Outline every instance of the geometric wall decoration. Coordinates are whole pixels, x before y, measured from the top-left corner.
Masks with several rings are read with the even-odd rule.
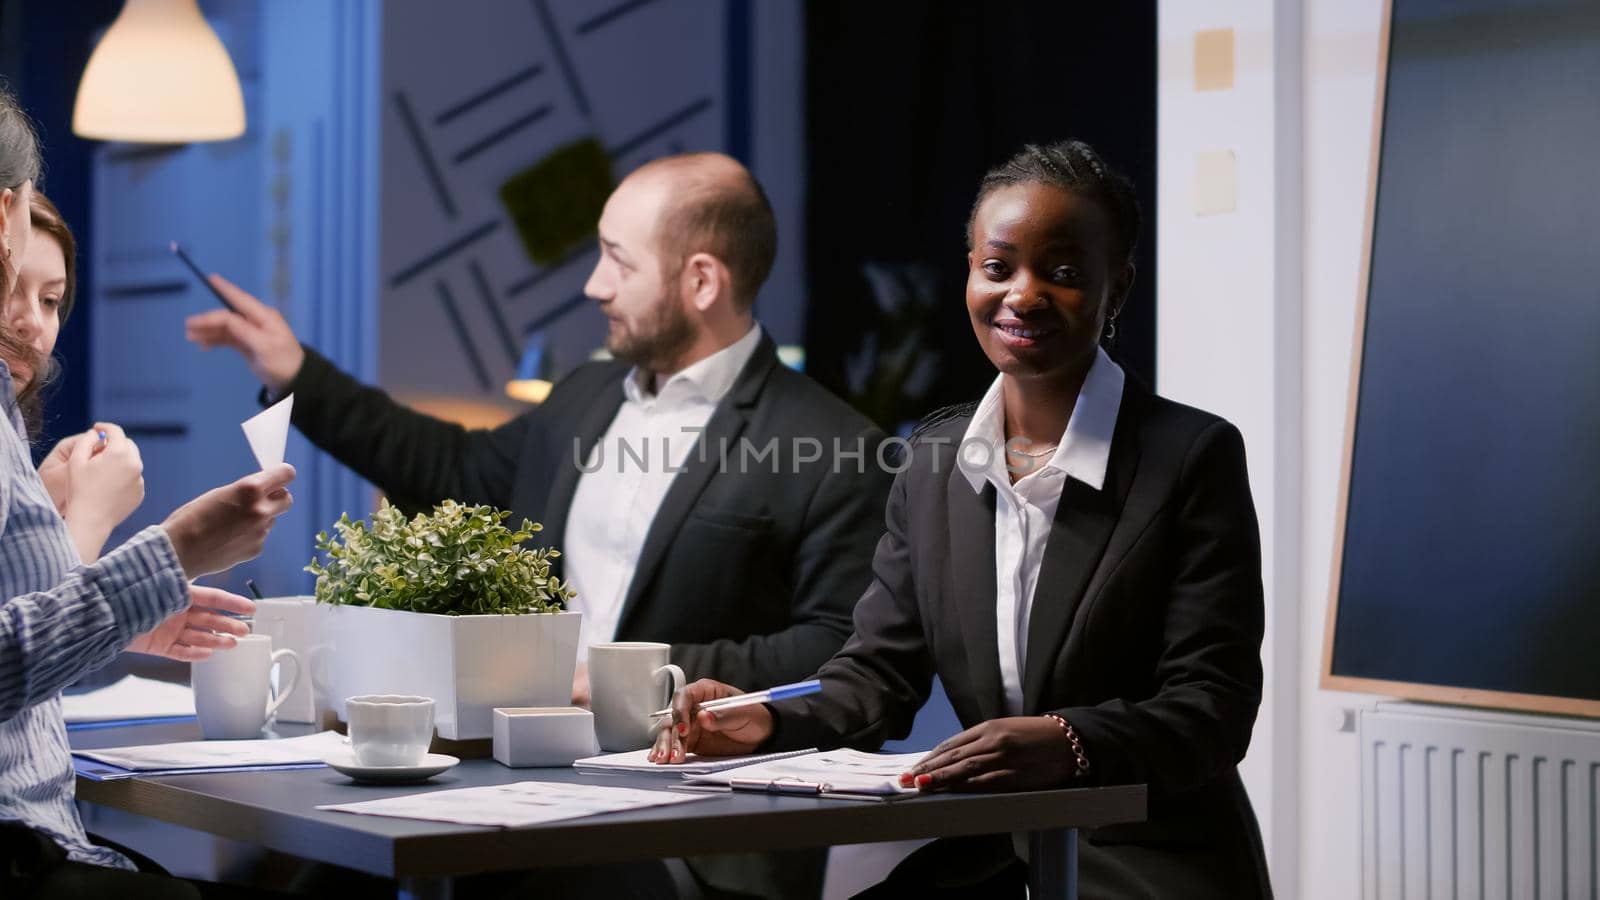
[[[597,259],[593,226],[610,185],[650,158],[687,150],[737,150],[749,146],[750,4],[699,0],[632,0],[607,4],[568,0],[453,3],[445,16],[434,3],[388,4],[384,6],[379,381],[407,400],[423,396],[504,402],[503,386],[514,372],[526,333],[542,328],[555,374],[568,372],[604,343],[604,320],[581,290]],[[580,175],[580,190],[561,195],[541,173],[568,177]],[[798,233],[800,222],[779,224]]]

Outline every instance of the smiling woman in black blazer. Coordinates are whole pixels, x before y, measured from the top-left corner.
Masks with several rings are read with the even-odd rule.
[[[845,745],[869,750],[906,733],[938,674],[965,730],[940,744],[902,778],[924,790],[1024,790],[1115,783],[1146,783],[1150,787],[1147,822],[1087,831],[1079,848],[1082,897],[1249,897],[1270,895],[1257,823],[1235,768],[1246,752],[1261,696],[1263,608],[1259,538],[1239,431],[1216,416],[1157,397],[1127,377],[1098,346],[1131,286],[1139,216],[1130,185],[1080,141],[1025,150],[985,177],[972,213],[966,302],[978,341],[1000,374],[980,405],[930,418],[913,439],[909,466],[895,481],[874,563],[874,581],[856,607],[854,636],[818,673],[824,689],[814,697],[711,714],[694,705],[740,689],[704,680],[682,690],[652,756],[669,763],[686,751],[708,753]],[[1019,896],[1026,876],[1009,836],[937,842],[907,859],[878,890],[888,894]]]

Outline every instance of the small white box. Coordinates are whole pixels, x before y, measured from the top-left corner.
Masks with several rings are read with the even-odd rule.
[[[587,709],[570,707],[529,707],[497,708],[493,709],[493,758],[507,767],[554,767],[569,766],[577,759],[594,755],[600,752],[595,737],[593,714]]]

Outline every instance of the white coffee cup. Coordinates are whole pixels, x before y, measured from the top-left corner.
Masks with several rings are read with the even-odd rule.
[[[670,644],[639,642],[610,642],[590,645],[587,662],[596,735],[601,749],[608,752],[632,751],[649,746],[654,739],[656,722],[650,714],[666,705],[686,680],[682,669],[669,663]]]
[[[363,766],[382,767],[414,766],[420,764],[426,755],[433,736],[434,716],[434,701],[430,698],[413,695],[361,695],[347,698],[345,706],[349,737],[357,761]]]
[[[273,650],[270,636],[252,634],[236,638],[236,647],[215,651],[208,659],[192,664],[191,678],[198,721],[205,739],[256,739],[268,721],[293,690],[300,675],[300,659],[289,649]],[[285,661],[292,663],[288,679],[284,679],[280,668],[279,687],[275,697],[271,696],[271,669]]]

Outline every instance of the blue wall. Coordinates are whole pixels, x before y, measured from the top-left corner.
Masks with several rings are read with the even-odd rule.
[[[83,0],[71,3],[29,0],[4,4],[8,30],[16,29],[16,55],[5,61],[22,105],[34,118],[44,145],[47,165],[44,189],[75,229],[80,253],[85,259],[93,250],[93,240],[86,227],[90,212],[90,167],[95,143],[74,137],[69,128],[78,81],[93,45],[96,32],[113,17],[121,5],[119,0]],[[60,333],[56,351],[65,366],[63,376],[47,399],[46,416],[38,451],[44,452],[60,437],[86,429],[90,423],[89,392],[92,361],[89,356],[91,318],[81,305]],[[93,267],[80,265],[79,298],[91,296],[96,282]]]
[[[305,0],[206,0],[201,8],[227,46],[240,76],[247,108],[248,132],[236,141],[167,147],[88,142],[70,136],[71,111],[79,78],[94,42],[122,5],[112,0],[68,4],[30,0],[5,6],[6,30],[26,34],[24,54],[8,60],[25,107],[37,118],[45,145],[46,187],[79,237],[80,303],[57,345],[66,372],[47,408],[47,440],[82,429],[97,418],[119,423],[139,442],[146,467],[147,499],[112,540],[157,521],[197,494],[256,468],[237,424],[257,411],[256,384],[236,354],[205,354],[183,340],[183,319],[216,303],[165,251],[168,240],[182,240],[199,261],[272,302],[280,284],[294,296],[280,305],[302,333],[363,378],[373,375],[371,287],[361,276],[376,265],[375,117],[362,112],[377,83],[376,0],[324,3]],[[344,509],[365,511],[372,495],[358,480],[294,436],[287,456],[300,470],[296,508],[278,523],[262,557],[215,581],[238,591],[252,577],[269,593],[304,593],[312,582],[300,569],[311,556],[311,536]]]

